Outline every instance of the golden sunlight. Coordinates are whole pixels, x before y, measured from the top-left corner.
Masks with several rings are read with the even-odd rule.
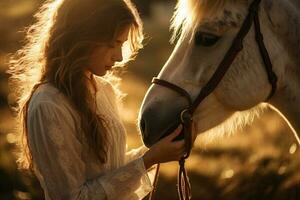
[[[296,152],[297,148],[298,145],[295,143],[294,143],[290,146],[289,151],[290,154],[294,154]]]
[[[16,142],[16,138],[14,134],[13,133],[9,133],[6,135],[6,139],[8,143],[12,143],[11,144]]]
[[[224,170],[221,175],[221,179],[228,179],[233,177],[234,175],[234,170],[232,169],[226,169],[228,170]]]

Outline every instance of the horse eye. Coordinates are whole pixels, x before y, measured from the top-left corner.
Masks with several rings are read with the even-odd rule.
[[[195,35],[195,45],[199,46],[203,46],[208,47],[214,45],[220,38],[220,37],[209,33],[201,32],[197,32]]]

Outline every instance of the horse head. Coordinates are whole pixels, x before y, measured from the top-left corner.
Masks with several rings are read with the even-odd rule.
[[[212,76],[217,69],[239,31],[249,11],[249,6],[254,0],[179,0],[172,20],[173,40],[177,41],[175,48],[157,77],[178,86],[188,92],[193,101]],[[213,92],[198,105],[193,116],[193,120],[196,124],[196,133],[202,133],[217,129],[221,133],[230,132],[253,116],[260,105],[264,105],[272,88],[269,82],[264,63],[255,38],[255,31],[253,24],[243,41],[243,49],[236,57],[227,72]],[[151,146],[167,134],[178,125],[181,111],[189,105],[187,99],[170,89],[156,85],[151,85],[144,99],[139,116],[139,123],[144,142],[147,146]],[[261,31],[264,37],[264,43],[273,66],[273,70],[278,78],[278,87],[274,99],[284,86],[286,67],[294,63],[292,53],[287,50],[287,45],[280,37],[281,28],[287,27],[284,17],[288,20],[288,16],[284,15],[283,12],[274,13],[281,9],[279,5],[288,1],[276,0],[262,0],[258,12]],[[291,5],[284,5],[290,9]]]

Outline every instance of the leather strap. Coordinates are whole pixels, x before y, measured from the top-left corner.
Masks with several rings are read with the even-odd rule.
[[[259,47],[260,53],[262,57],[267,74],[269,82],[270,83],[272,87],[271,91],[268,96],[266,101],[268,101],[274,94],[277,88],[277,83],[278,79],[275,73],[274,73],[272,64],[267,50],[264,44],[263,39],[264,41],[263,35],[261,32],[259,19],[258,14],[259,13],[256,13],[254,18],[255,30],[256,40]]]
[[[188,101],[189,105],[191,105],[193,103],[191,97],[187,91],[176,85],[164,80],[156,78],[155,76],[152,80],[152,83],[160,85],[168,88],[174,91],[175,91],[185,97]]]

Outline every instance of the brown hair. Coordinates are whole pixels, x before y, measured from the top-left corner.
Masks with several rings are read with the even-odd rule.
[[[32,157],[28,143],[27,120],[27,112],[30,99],[37,87],[47,81],[51,83],[65,95],[75,109],[80,114],[81,122],[81,127],[84,133],[84,136],[91,150],[97,157],[102,164],[106,161],[106,139],[104,125],[105,121],[97,116],[90,104],[91,96],[90,92],[86,89],[89,79],[86,78],[85,71],[91,51],[98,45],[112,42],[119,33],[126,27],[130,27],[128,42],[129,46],[129,54],[128,59],[121,62],[124,64],[135,56],[138,51],[142,46],[143,35],[142,28],[142,23],[135,7],[130,0],[56,0],[52,1],[48,1],[43,5],[35,16],[37,21],[31,26],[27,30],[25,45],[13,55],[8,72],[11,74],[10,81],[10,85],[15,93],[16,97],[19,127],[17,132],[20,133],[17,142],[19,147],[18,160],[19,167],[23,169],[32,169]]]

